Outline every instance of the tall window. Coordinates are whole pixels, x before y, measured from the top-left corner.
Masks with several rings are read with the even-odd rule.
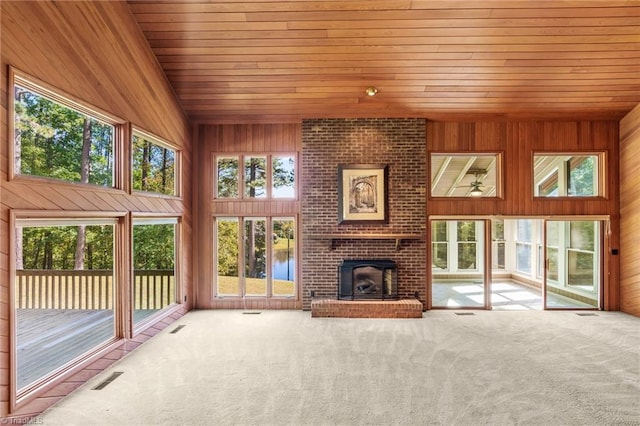
[[[517,220],[516,251],[516,270],[523,273],[528,274],[532,273],[531,265],[532,249],[533,242],[532,237],[532,220]]]
[[[92,112],[53,93],[40,88],[15,75],[13,88],[14,104],[14,170],[16,174],[57,179],[69,182],[88,184],[110,187],[114,185],[114,170],[115,122],[108,122],[106,117],[98,113]]]
[[[133,267],[134,271],[133,296],[133,312],[134,324],[138,323],[153,314],[177,302],[176,267],[176,236],[177,218],[135,218],[133,224]]]
[[[50,376],[60,368],[115,337],[114,302],[115,288],[114,265],[115,253],[114,234],[116,219],[69,220],[55,219],[40,220],[18,219],[16,223],[15,290],[17,389],[19,394]]]
[[[263,155],[251,156],[233,155],[231,156],[217,156],[215,162],[215,198],[221,199],[242,197],[246,199],[295,198],[296,194],[295,163],[295,155]]]
[[[277,297],[295,297],[296,232],[295,227],[295,219],[291,217],[220,217],[216,219],[215,252],[216,259],[215,264],[216,293],[218,297],[233,296]]]
[[[477,262],[478,259],[477,254],[476,222],[472,221],[459,221],[457,224],[458,260],[458,270],[478,270],[479,268]]]
[[[505,269],[505,248],[506,244],[504,226],[504,220],[500,219],[494,219],[492,222],[492,269],[503,270]]]
[[[432,221],[432,269],[440,271],[449,269],[448,260],[448,242],[447,221]]]
[[[137,191],[142,191],[174,196],[179,194],[176,176],[178,176],[177,163],[177,154],[176,150],[170,147],[165,143],[156,138],[138,131],[134,131],[132,139],[132,181],[133,189]]]

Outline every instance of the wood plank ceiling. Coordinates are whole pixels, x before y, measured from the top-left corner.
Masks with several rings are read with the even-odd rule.
[[[636,0],[406,0],[275,1],[129,0],[129,6],[188,114],[194,122],[224,123],[290,121],[302,118],[341,117],[423,117],[433,119],[618,119],[640,102],[640,2]],[[378,88],[378,95],[369,98],[364,92],[369,85]]]

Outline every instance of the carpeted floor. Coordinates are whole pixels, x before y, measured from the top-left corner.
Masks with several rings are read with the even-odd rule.
[[[260,314],[213,310],[192,312],[40,416],[44,425],[479,425],[640,425],[640,319],[620,313],[604,312],[586,315],[574,312],[504,311],[428,311],[422,319],[313,319],[307,311],[264,311]],[[124,373],[101,390],[91,390],[117,370]],[[178,333],[169,333],[179,325],[185,325]]]

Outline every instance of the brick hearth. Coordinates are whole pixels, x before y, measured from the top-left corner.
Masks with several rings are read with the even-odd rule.
[[[407,299],[390,301],[370,300],[362,300],[354,301],[331,299],[316,299],[311,301],[311,307],[312,317],[368,318],[422,318],[423,306],[421,302],[415,299]]]

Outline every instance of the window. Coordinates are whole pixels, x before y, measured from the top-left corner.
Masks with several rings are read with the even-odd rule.
[[[239,192],[239,162],[238,157],[218,157],[216,165],[217,175],[216,173],[217,191],[217,198],[238,198]]]
[[[430,162],[431,184],[431,197],[501,197],[502,191],[502,155],[497,153],[485,154],[441,153],[432,153]]]
[[[134,278],[133,287],[133,319],[134,325],[142,321],[151,315],[177,302],[176,269],[176,238],[177,218],[134,218],[133,225],[133,274]]]
[[[506,244],[504,228],[504,220],[500,219],[494,219],[492,222],[492,269],[499,270],[505,270],[505,250]]]
[[[215,228],[216,256],[215,265],[216,293],[218,297],[233,296],[276,297],[295,297],[296,231],[294,217],[220,217],[215,220],[216,224]]]
[[[448,240],[447,221],[432,221],[432,264],[432,268],[435,270],[449,270],[448,261]]]
[[[19,394],[30,386],[45,380],[62,367],[115,338],[115,316],[114,303],[116,286],[114,272],[116,219],[16,219],[15,258],[15,305],[16,327],[16,388]]]
[[[139,191],[175,196],[179,194],[176,176],[180,176],[176,168],[177,164],[177,152],[159,139],[135,129],[132,138],[132,185],[134,190]]]
[[[534,154],[534,195],[540,197],[591,197],[604,195],[604,181],[603,177],[604,153],[598,154]]]
[[[532,220],[517,220],[516,252],[516,271],[528,274],[532,273],[531,265],[532,249]]]
[[[266,157],[245,157],[244,166],[244,196],[247,198],[267,198],[266,167],[267,160]]]
[[[219,199],[244,197],[245,199],[296,198],[295,155],[268,155],[248,156],[234,155],[232,156],[217,156],[214,163],[216,168],[215,173],[215,197]]]
[[[95,111],[90,110],[55,93],[36,85],[21,77],[14,75],[13,96],[14,155],[13,169],[16,175],[31,176],[58,179],[63,181],[109,187],[114,186],[114,172],[115,120]]]
[[[476,221],[458,221],[457,224],[458,259],[458,270],[478,270],[477,259]]]

